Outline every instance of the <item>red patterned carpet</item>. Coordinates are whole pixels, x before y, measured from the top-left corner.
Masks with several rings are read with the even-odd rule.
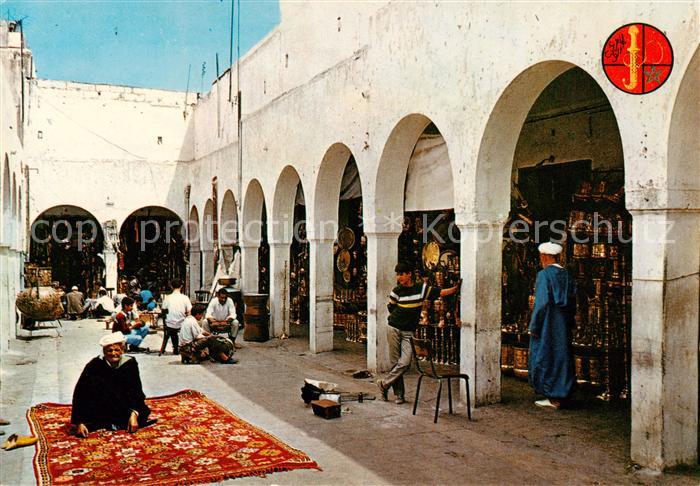
[[[69,429],[71,405],[45,403],[32,407],[27,414],[33,433],[39,437],[34,460],[34,471],[39,485],[67,484],[124,484],[161,485],[205,483],[246,476],[262,476],[273,472],[307,468],[321,469],[303,452],[292,448],[258,428],[242,420],[223,407],[197,391],[185,390],[172,395],[147,399],[147,404],[152,409],[151,418],[159,419],[157,424],[130,434],[124,431],[97,431],[82,440],[71,434]]]

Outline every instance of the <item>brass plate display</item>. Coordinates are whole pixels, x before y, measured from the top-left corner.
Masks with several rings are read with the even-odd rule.
[[[351,258],[350,252],[346,249],[342,249],[338,254],[336,262],[337,269],[341,272],[345,272],[349,269]]]
[[[355,242],[355,235],[353,231],[347,227],[343,227],[345,228],[340,229],[338,233],[338,243],[341,248],[346,249],[351,249]]]
[[[424,246],[422,252],[422,256],[424,267],[430,270],[435,269],[439,261],[440,257],[440,250],[439,245],[435,242],[430,242]]]

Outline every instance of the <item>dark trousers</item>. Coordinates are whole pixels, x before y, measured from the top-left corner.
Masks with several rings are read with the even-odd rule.
[[[101,306],[103,305],[98,305],[93,311],[93,315],[96,317],[105,317],[111,315],[111,312],[106,310]]]
[[[160,351],[161,354],[164,353],[167,345],[168,339],[171,339],[173,348],[173,352],[175,355],[179,354],[179,338],[178,334],[180,329],[171,328],[164,324],[164,335]]]

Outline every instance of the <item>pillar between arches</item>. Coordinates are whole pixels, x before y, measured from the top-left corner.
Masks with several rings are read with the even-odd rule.
[[[258,266],[259,244],[246,243],[241,246],[241,280],[240,285],[243,293],[258,293],[258,273],[259,269]]]
[[[286,318],[286,326],[290,326],[288,320],[290,300],[289,291],[290,287],[289,283],[290,251],[291,240],[287,241],[282,241],[270,242],[270,335],[277,337],[282,333],[285,316]],[[289,333],[288,327],[286,332]]]
[[[470,376],[469,386],[473,403],[477,406],[500,402],[501,395],[500,349],[501,345],[501,296],[502,234],[503,220],[495,220],[479,221],[476,215],[458,215],[456,223],[461,232],[460,255],[462,284],[460,306],[461,321],[460,344],[460,370]],[[463,398],[466,393],[463,382],[461,392]]]
[[[103,255],[104,255],[105,271],[105,287],[115,289],[115,293],[119,292],[118,291],[118,258],[116,252],[110,248],[110,249],[105,248]]]
[[[631,458],[635,462],[649,468],[659,470],[682,464],[696,464],[698,456],[698,336],[700,293],[700,210],[633,210],[633,261],[631,347]]]
[[[309,240],[309,259],[310,277],[309,282],[310,304],[310,349],[313,354],[333,350],[333,247],[334,239],[328,238],[313,238]]]
[[[364,232],[367,239],[367,286],[367,367],[374,372],[383,372],[389,370],[390,364],[387,334],[387,324],[389,313],[387,308],[388,296],[396,284],[396,276],[394,270],[398,256],[398,238],[401,232]]]

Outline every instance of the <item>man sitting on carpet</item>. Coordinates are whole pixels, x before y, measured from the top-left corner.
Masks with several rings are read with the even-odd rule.
[[[85,367],[77,383],[73,394],[71,424],[76,428],[76,432],[79,437],[87,437],[88,433],[100,429],[125,429],[129,432],[135,432],[138,428],[152,424],[148,420],[150,409],[145,403],[145,396],[143,391],[137,361],[132,357],[124,355],[124,337],[119,331],[103,337],[99,342],[103,349],[103,356],[93,358]]]
[[[205,314],[206,306],[203,304],[196,304],[192,306],[191,315],[186,317],[179,332],[180,350],[181,359],[183,363],[198,363],[209,355],[210,359],[224,363],[232,364],[238,362],[233,358],[234,348],[233,343],[228,339],[221,336],[212,336],[210,332],[203,330],[199,323]]]

